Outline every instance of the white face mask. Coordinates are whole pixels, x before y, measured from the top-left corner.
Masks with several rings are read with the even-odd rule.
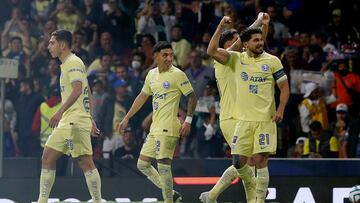
[[[132,68],[137,69],[139,69],[141,67],[141,63],[138,61],[133,60],[131,63]]]

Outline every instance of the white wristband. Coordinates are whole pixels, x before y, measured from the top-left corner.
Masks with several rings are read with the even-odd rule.
[[[189,123],[190,125],[192,121],[192,117],[191,116],[187,116],[185,120],[185,122]]]

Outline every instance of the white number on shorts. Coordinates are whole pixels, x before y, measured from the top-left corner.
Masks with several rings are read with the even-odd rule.
[[[160,140],[156,140],[156,147],[155,145],[156,149],[156,152],[159,152],[160,150]]]
[[[270,144],[270,135],[268,134],[260,134],[259,137],[259,145],[265,145],[265,141],[267,146],[268,145]]]
[[[73,143],[72,139],[65,139],[65,144],[69,150],[73,150]]]

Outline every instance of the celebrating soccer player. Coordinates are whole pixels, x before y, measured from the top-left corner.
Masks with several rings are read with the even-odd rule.
[[[222,111],[222,130],[229,144],[231,143],[231,152],[233,155],[233,165],[226,170],[219,181],[210,192],[201,193],[200,199],[204,202],[210,203],[215,202],[220,193],[224,190],[231,184],[232,180],[239,176],[243,180],[247,201],[253,203],[260,203],[265,201],[266,194],[269,180],[269,175],[267,167],[268,156],[276,151],[277,132],[276,131],[276,123],[282,120],[284,111],[289,95],[289,88],[287,78],[282,68],[281,62],[278,58],[263,51],[264,42],[261,29],[251,27],[245,30],[240,36],[241,42],[246,51],[242,53],[229,51],[218,47],[221,31],[227,24],[231,23],[231,19],[225,15],[221,21],[209,44],[208,53],[219,63],[223,65],[223,70],[218,70],[217,78],[219,83],[220,89],[227,90],[227,94],[221,93]],[[277,111],[275,110],[274,87],[275,81],[281,90],[280,101]],[[257,175],[255,179],[253,172],[247,163],[248,158],[253,156],[257,171]],[[236,87],[231,94],[229,87]],[[226,121],[228,119],[235,119],[234,123]],[[237,126],[233,132],[235,121]],[[226,111],[227,107],[233,111]],[[224,80],[228,79],[225,83]]]
[[[146,77],[144,86],[140,94],[138,95],[129,111],[119,126],[120,131],[126,128],[129,120],[143,105],[151,94],[153,110],[152,122],[149,133],[140,153],[137,165],[138,169],[151,181],[158,187],[162,189],[163,198],[165,203],[171,203],[179,197],[178,193],[173,194],[173,183],[171,169],[171,164],[175,148],[180,136],[187,136],[190,132],[190,127],[193,113],[196,107],[197,99],[192,87],[185,73],[172,65],[173,61],[174,53],[170,43],[166,42],[158,42],[154,47],[154,58],[157,65],[157,68],[151,70]],[[185,95],[188,101],[187,106],[187,116],[185,122],[181,125],[177,117],[178,113],[179,105],[181,94]],[[155,158],[157,162],[158,171],[150,164]]]

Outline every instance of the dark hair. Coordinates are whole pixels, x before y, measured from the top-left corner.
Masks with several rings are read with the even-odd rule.
[[[175,24],[175,25],[171,27],[171,30],[175,29],[173,28],[178,28],[182,30],[183,30],[183,27],[179,24]]]
[[[106,52],[102,53],[100,56],[100,60],[103,60],[104,55],[105,56],[109,56],[111,58],[112,55],[110,53]]]
[[[72,36],[71,32],[70,32],[66,30],[60,29],[61,30],[57,30],[51,33],[52,34],[50,35],[55,37],[57,41],[61,41],[66,43],[70,49],[72,45]]]
[[[136,52],[133,54],[133,58],[135,56],[139,56],[141,58],[141,62],[144,62],[146,58],[145,54],[142,52]]]
[[[10,41],[11,43],[16,40],[18,40],[22,42],[22,39],[20,37],[16,36],[12,37]]]
[[[74,32],[73,35],[80,35],[84,37],[86,35],[84,31],[80,30],[78,30]]]
[[[323,53],[323,49],[318,45],[310,45],[309,48],[309,50],[311,54],[318,53],[322,54]]]
[[[315,35],[315,37],[322,40],[322,41],[326,43],[327,42],[327,38],[328,38],[326,34],[322,32],[317,32],[313,34]]]
[[[253,34],[262,34],[262,32],[261,28],[252,28],[250,27],[246,29],[242,32],[240,37],[242,42],[248,42],[251,38]]]
[[[221,33],[221,34],[219,42],[219,46],[220,48],[224,48],[225,43],[228,41],[229,41],[233,40],[234,36],[234,34],[238,33],[239,32],[235,29],[229,29],[231,30],[227,30]]]
[[[118,64],[117,64],[115,68],[116,71],[118,68],[126,68],[124,69],[128,70],[128,66],[126,64],[122,63]]]
[[[170,43],[166,41],[160,41],[154,45],[153,49],[154,53],[160,52],[161,50],[166,49],[170,49],[168,48],[172,49],[172,47]]]
[[[56,96],[60,96],[61,94],[60,89],[58,85],[57,85],[53,87],[51,87],[48,91],[48,97]]]
[[[322,126],[320,122],[318,121],[313,121],[309,126],[311,130],[316,131],[322,130]]]
[[[156,40],[153,35],[149,34],[145,34],[141,37],[144,38],[148,38],[153,46],[156,44]]]
[[[29,78],[26,78],[22,79],[20,83],[22,83],[29,86],[31,90],[32,88],[32,91],[34,87],[33,80],[34,79]]]

